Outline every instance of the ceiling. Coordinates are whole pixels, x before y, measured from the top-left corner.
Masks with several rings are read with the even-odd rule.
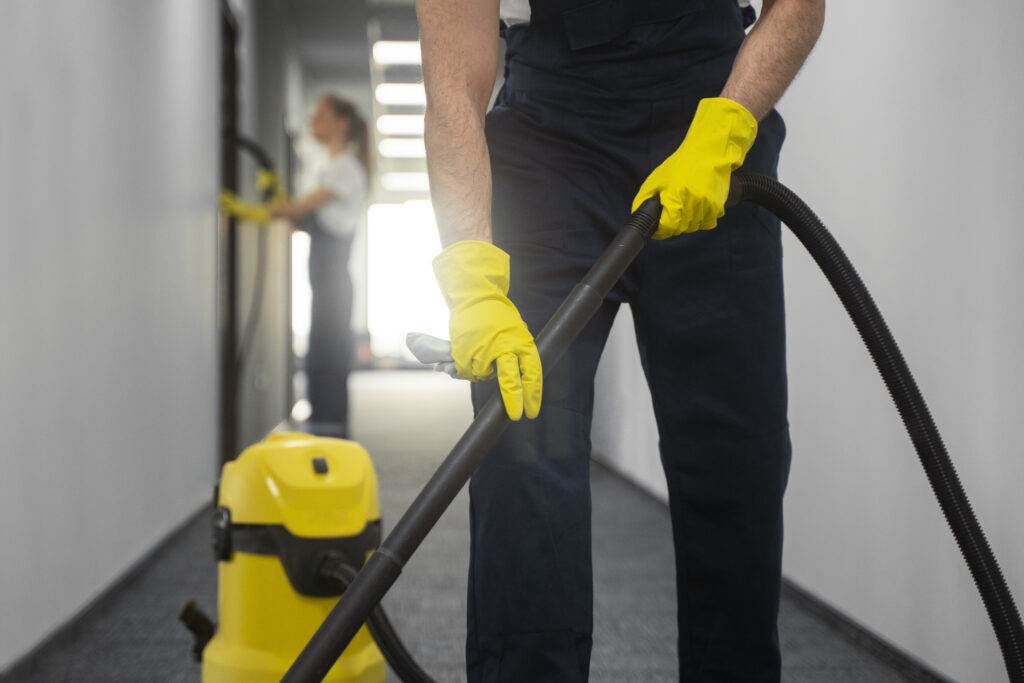
[[[377,40],[418,40],[418,32],[412,0],[284,0],[295,45],[307,84],[329,84],[330,89],[342,92],[356,101],[373,120],[384,114],[422,114],[422,106],[384,105],[373,98],[374,88],[381,83],[418,83],[423,77],[419,65],[384,66],[370,63],[371,43]],[[375,164],[384,180],[390,172],[425,174],[423,156],[393,155],[378,155]],[[386,197],[394,199],[423,196],[424,190],[385,192]],[[376,134],[377,142],[384,136]]]
[[[345,80],[369,80],[368,54],[369,50],[367,27],[373,13],[365,0],[288,0],[287,7],[295,32],[296,44],[304,72],[315,78]]]

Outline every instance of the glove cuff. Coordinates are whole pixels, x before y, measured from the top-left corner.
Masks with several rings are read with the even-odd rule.
[[[507,298],[509,284],[510,256],[492,243],[480,240],[462,240],[448,246],[432,261],[436,279],[450,309],[454,310],[477,300],[494,297]]]
[[[758,121],[742,104],[728,98],[716,97],[700,100],[692,125],[709,126],[719,130],[716,131],[725,138],[727,146],[727,158],[734,170],[740,166],[755,140],[758,130]]]

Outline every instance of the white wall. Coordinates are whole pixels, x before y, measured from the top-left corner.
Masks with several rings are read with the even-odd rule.
[[[0,671],[84,605],[210,495],[216,459],[217,381],[215,313],[215,191],[218,180],[218,8],[206,0],[165,0],[147,3],[7,0],[0,5],[0,246],[0,543]]]
[[[1017,599],[1024,599],[1024,552],[1018,520],[1024,519],[1024,460],[1016,434],[1024,404],[1024,311],[1019,294],[1024,283],[1024,195],[1018,187],[1024,166],[1024,48],[1017,33],[1024,20],[1024,4],[1008,0],[980,4],[941,0],[923,4],[869,0],[829,3],[826,29],[818,49],[780,107],[790,128],[780,173],[831,227],[859,269],[895,333],[927,399]],[[801,245],[785,236],[793,465],[787,500],[785,573],[793,580],[936,669],[958,680],[1005,681],[997,645],[975,590],[894,409],[852,325]],[[595,450],[629,470],[650,471],[657,458],[648,408],[628,415],[606,390],[597,407],[597,424],[615,423],[595,438]],[[609,343],[598,387],[611,387],[640,371],[627,325]],[[607,438],[618,429],[634,430],[647,430],[634,451]]]
[[[640,486],[656,496],[667,501],[667,485],[658,452],[658,436],[651,398],[640,362],[639,353],[634,334],[633,320],[628,306],[622,306],[614,322],[595,377],[595,396],[594,417],[591,436],[593,457],[623,474]]]

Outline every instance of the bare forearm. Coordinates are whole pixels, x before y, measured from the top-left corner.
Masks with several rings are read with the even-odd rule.
[[[491,241],[491,170],[484,130],[485,112],[496,77],[498,0],[419,0],[417,4],[427,103],[425,118],[425,141],[432,199],[442,242],[446,246],[457,241],[471,239]]]
[[[765,0],[762,15],[742,45],[730,76],[721,96],[737,101],[745,107],[759,120],[773,108],[793,80],[820,36],[824,21],[825,0]]]
[[[491,241],[491,168],[483,128],[484,115],[467,104],[449,101],[444,105],[427,109],[425,123],[425,140],[432,201],[442,242],[446,246],[457,241],[469,239]]]

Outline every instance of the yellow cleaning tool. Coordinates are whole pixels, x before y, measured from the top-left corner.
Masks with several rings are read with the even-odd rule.
[[[256,186],[265,196],[269,195],[271,204],[285,201],[287,197],[280,179],[276,172],[269,169],[261,169],[257,172],[256,181]]]

